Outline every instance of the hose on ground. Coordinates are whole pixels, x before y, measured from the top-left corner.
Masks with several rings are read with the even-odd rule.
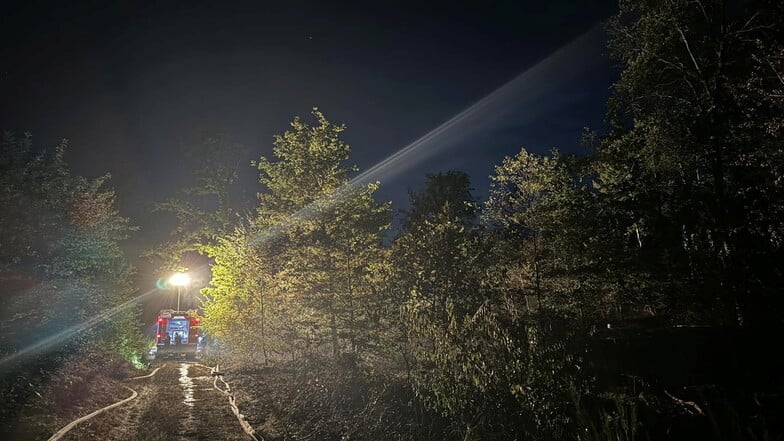
[[[244,432],[256,441],[264,441],[263,437],[255,435],[255,431],[242,414],[241,414],[237,405],[235,396],[231,392],[231,388],[228,382],[223,379],[223,374],[219,370],[219,365],[217,365],[213,368],[211,368],[211,373],[214,378],[213,383],[214,389],[222,393],[228,397],[229,405],[241,426]],[[217,385],[218,381],[221,381],[225,387],[225,390]]]
[[[89,414],[79,418],[66,425],[48,439],[48,441],[56,441],[58,440],[77,425],[82,422],[90,419],[106,411],[126,403],[136,398],[138,394],[135,390],[123,385],[127,389],[132,392],[131,396],[110,405],[97,410]]]
[[[71,422],[52,435],[47,441],[56,441],[62,438],[67,433],[80,423],[88,420],[106,411],[122,405],[133,400],[138,397],[138,392],[124,385],[122,386],[132,392],[132,395],[129,397],[97,410],[89,414],[79,418]],[[128,380],[134,380],[153,377],[163,366],[164,368],[165,364],[153,370],[150,374],[142,376],[129,378]]]

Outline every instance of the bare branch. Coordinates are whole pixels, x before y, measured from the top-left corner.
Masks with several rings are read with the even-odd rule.
[[[664,390],[665,394],[673,400],[677,404],[687,409],[691,413],[693,412],[689,408],[694,410],[695,414],[704,415],[704,413],[697,403],[690,401],[685,401],[674,396],[668,391]]]
[[[692,82],[687,79],[688,78],[684,78],[684,80],[688,85],[690,89],[691,89],[693,94],[698,101],[699,103],[699,94],[696,89]]]
[[[702,72],[692,51],[684,33],[680,27],[676,25],[676,29],[680,35],[681,39],[684,44],[687,51],[693,63],[695,68],[698,73],[698,77],[703,85],[705,89],[706,93],[709,98],[712,96],[710,92],[709,88],[703,76]]]
[[[759,11],[752,15],[749,19],[738,32],[741,33],[751,29],[748,28],[753,21],[759,16],[760,12]]]
[[[689,73],[685,69],[683,65],[667,60],[663,58],[658,54],[643,47],[638,48],[644,53],[652,56],[661,63],[665,64],[685,73]],[[631,40],[635,40],[634,36],[629,33],[627,29],[621,29],[621,31],[625,36]]]
[[[699,66],[687,40],[684,33],[680,28],[676,26],[676,29],[680,35],[681,39],[684,44],[687,51],[696,69],[700,76],[703,74]]]
[[[704,6],[700,0],[695,0],[689,3],[696,3],[701,11],[706,21],[707,22],[711,21],[710,20],[705,8],[704,7]]]

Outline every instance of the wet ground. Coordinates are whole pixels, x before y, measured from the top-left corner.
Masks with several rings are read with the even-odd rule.
[[[124,406],[110,410],[78,426],[66,435],[62,440],[130,440],[134,441],[195,440],[250,440],[242,430],[236,418],[229,408],[226,396],[214,389],[210,370],[197,364],[183,363],[166,363],[154,377],[128,381],[128,385],[139,393],[138,398]],[[117,399],[131,395],[129,391]]]

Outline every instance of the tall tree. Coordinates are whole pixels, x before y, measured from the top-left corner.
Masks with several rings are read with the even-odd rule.
[[[610,105],[610,120],[616,127],[599,148],[596,166],[597,188],[605,201],[623,216],[617,218],[622,231],[633,231],[639,260],[658,278],[676,281],[669,291],[697,293],[689,298],[673,297],[668,300],[675,310],[690,309],[704,320],[743,322],[745,316],[768,316],[781,308],[781,297],[770,288],[780,284],[781,272],[775,268],[781,254],[782,159],[780,119],[782,107],[782,7],[780,2],[756,1],[740,3],[718,0],[694,2],[680,1],[655,2],[641,1],[622,2],[619,14],[610,21],[611,51],[623,70]]]
[[[485,205],[484,218],[499,236],[508,254],[501,261],[510,284],[526,302],[526,310],[540,316],[552,314],[580,319],[580,323],[588,325],[612,315],[613,309],[620,303],[625,277],[637,279],[631,267],[625,267],[620,274],[615,260],[622,259],[608,232],[613,226],[606,225],[592,189],[589,160],[561,154],[555,149],[550,156],[535,155],[523,149],[515,156],[505,158],[491,177],[491,191]]]
[[[3,280],[29,278],[30,288],[25,291],[11,292],[0,322],[8,350],[16,345],[33,343],[28,339],[48,337],[53,333],[101,314],[104,310],[129,300],[133,293],[132,280],[133,270],[122,253],[121,244],[136,228],[130,225],[129,220],[119,215],[113,190],[107,188],[108,175],[91,180],[72,174],[65,160],[67,142],[63,141],[53,151],[35,148],[29,133],[19,137],[6,132],[0,147],[0,180],[3,190],[0,200],[0,276]],[[102,347],[115,350],[138,362],[143,344],[137,326],[138,309],[131,308],[111,318],[105,327],[75,336],[81,345],[100,342]]]
[[[346,127],[330,123],[317,108],[313,113],[317,124],[312,126],[297,118],[291,123],[292,129],[275,138],[272,161],[263,157],[255,164],[260,171],[260,181],[269,190],[259,194],[260,203],[257,215],[252,222],[253,237],[249,241],[256,253],[269,253],[258,257],[259,261],[281,263],[277,265],[268,265],[252,276],[267,295],[275,295],[278,303],[274,322],[286,327],[277,330],[277,334],[288,339],[289,350],[317,351],[323,343],[327,344],[333,357],[338,357],[347,347],[353,352],[359,351],[368,320],[367,297],[373,292],[367,282],[370,264],[380,252],[382,233],[388,226],[389,205],[376,203],[372,195],[378,187],[377,183],[349,188],[349,174],[356,168],[344,166],[351,148],[339,136]],[[220,295],[235,295],[229,290],[220,291],[221,282],[214,279],[211,288],[204,291],[209,297],[208,304],[221,301]],[[207,322],[221,320],[219,316],[207,317]],[[216,249],[212,256],[219,260],[221,254]]]

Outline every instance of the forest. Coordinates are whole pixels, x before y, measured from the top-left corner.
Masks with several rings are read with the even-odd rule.
[[[198,253],[210,262],[211,280],[201,291],[204,329],[214,345],[214,357],[229,363],[255,397],[248,412],[269,415],[260,429],[267,439],[451,439],[612,440],[671,439],[774,440],[783,437],[784,367],[776,354],[782,332],[784,265],[784,5],[776,1],[670,1],[621,0],[619,12],[607,21],[607,51],[620,72],[607,105],[606,130],[584,130],[581,153],[536,154],[524,148],[495,166],[487,198],[476,197],[469,174],[453,169],[420,177],[405,208],[378,199],[376,192],[385,182],[352,183],[356,172],[344,134],[352,125],[334,123],[317,107],[274,138],[273,155],[252,161],[261,183],[256,207],[239,215],[228,200],[238,174],[229,165],[238,148],[219,136],[208,138],[195,157],[195,184],[155,209],[179,219],[170,239],[145,255],[163,268],[178,269],[185,254]],[[118,212],[108,176],[92,181],[72,174],[63,160],[66,143],[45,154],[35,147],[30,134],[4,136],[0,161],[0,262],[4,282],[27,286],[3,311],[3,354],[133,297],[133,268],[119,246],[137,229]],[[145,347],[138,310],[127,309],[119,320],[73,339],[52,358],[95,347],[140,364]],[[30,335],[11,333],[25,319],[43,324]],[[42,283],[16,275],[31,270]],[[71,322],[53,320],[67,309]],[[52,307],[31,309],[43,301]]]

